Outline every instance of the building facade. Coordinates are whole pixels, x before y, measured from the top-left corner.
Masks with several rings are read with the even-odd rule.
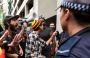
[[[11,14],[14,15],[20,15],[21,17],[28,18],[33,15],[34,12],[36,15],[36,19],[38,19],[38,17],[42,15],[43,17],[44,15],[45,19],[49,18],[55,15],[56,15],[55,9],[57,6],[57,0],[13,0],[13,4],[12,2],[13,8]]]
[[[3,0],[3,6],[5,15],[11,14],[12,15],[19,15],[23,18],[26,18],[31,19],[33,17],[36,19],[40,18],[38,17],[42,15],[44,17],[45,17],[47,25],[48,27],[50,22],[54,22],[56,24],[56,28],[58,31],[59,29],[61,33],[62,28],[61,30],[60,24],[59,13],[58,12],[60,11],[55,11],[55,10],[59,4],[60,0]]]
[[[58,31],[59,29],[59,32],[62,32],[62,30],[60,22],[60,9],[56,10],[57,12],[57,16],[56,27]],[[57,0],[57,6],[58,8],[60,6],[60,2],[63,0]]]

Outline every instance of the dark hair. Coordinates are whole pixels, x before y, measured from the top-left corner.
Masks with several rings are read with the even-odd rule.
[[[54,24],[56,23],[52,22],[49,24],[53,24],[56,25]]]
[[[90,11],[81,11],[73,10],[68,8],[73,14],[73,16],[74,16],[76,21],[81,25],[89,25],[90,23]],[[65,10],[67,8],[62,7],[60,8],[63,8]]]
[[[4,19],[4,23],[3,21],[5,28],[5,29],[9,29],[8,28],[9,25],[7,24],[11,22],[11,20],[5,21]]]
[[[43,19],[45,22],[45,18],[41,15],[40,17],[39,15],[39,19]]]
[[[76,11],[72,10],[70,11],[74,14],[73,15],[78,23],[82,25],[89,25],[90,23],[90,11],[84,12],[80,11]]]

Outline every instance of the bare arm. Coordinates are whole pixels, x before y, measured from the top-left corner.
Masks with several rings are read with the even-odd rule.
[[[16,37],[18,41],[19,41],[23,40],[20,38],[23,36],[25,29],[27,26],[27,25],[28,24],[24,23],[21,30],[17,35],[17,37]]]
[[[0,41],[0,45],[4,44],[4,41],[8,35],[8,30],[6,30],[4,34],[1,36]]]
[[[20,49],[19,53],[22,57],[23,53],[23,50],[20,44],[19,45],[19,49]]]
[[[57,33],[56,30],[55,33],[54,31],[52,35],[46,43],[48,45],[52,40],[53,39],[54,39]]]

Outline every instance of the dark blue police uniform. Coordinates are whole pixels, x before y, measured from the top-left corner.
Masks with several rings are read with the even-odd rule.
[[[59,47],[59,49],[56,54],[55,58],[90,58],[90,43],[89,45],[90,41],[90,27],[88,27],[82,30],[70,37],[62,43]]]

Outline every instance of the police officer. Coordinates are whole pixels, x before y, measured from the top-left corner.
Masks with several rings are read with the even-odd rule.
[[[68,37],[67,38],[63,43],[59,45],[58,50],[56,54],[55,58],[90,58],[90,43],[89,45],[90,41],[90,0],[63,0],[60,6],[59,5],[60,11],[60,20],[63,31],[64,31],[70,36]]]

